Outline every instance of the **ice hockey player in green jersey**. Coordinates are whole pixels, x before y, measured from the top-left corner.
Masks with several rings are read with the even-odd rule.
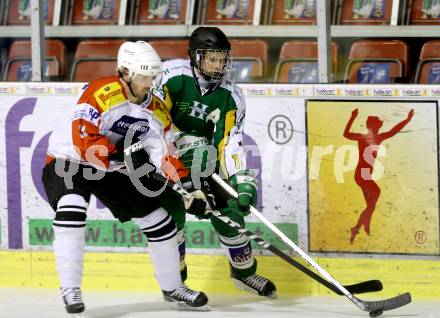
[[[154,108],[154,114],[164,123],[169,141],[175,146],[179,158],[191,172],[192,182],[184,183],[186,187],[201,187],[214,195],[216,208],[244,227],[244,218],[248,213],[249,204],[255,205],[257,198],[257,189],[254,171],[246,169],[245,156],[243,148],[243,123],[245,116],[245,101],[240,88],[229,80],[228,75],[231,64],[231,46],[225,34],[217,27],[199,27],[190,35],[189,48],[189,60],[178,59],[164,62],[162,82],[152,91],[165,102],[163,108]],[[257,262],[253,255],[249,239],[212,216],[211,223],[219,236],[221,245],[228,255],[232,279],[236,287],[268,297],[276,297],[276,287],[271,281],[257,274]],[[163,207],[170,213],[176,222],[179,233],[178,237],[181,256],[181,268],[183,280],[187,275],[185,260],[185,239],[183,233],[185,221],[185,210],[179,199],[170,195],[161,197]],[[213,172],[220,173],[239,193],[238,199],[221,199],[206,177]],[[199,176],[205,177],[198,180]]]

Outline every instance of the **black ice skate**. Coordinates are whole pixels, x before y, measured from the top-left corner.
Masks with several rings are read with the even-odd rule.
[[[276,286],[269,280],[257,274],[254,274],[245,278],[241,278],[236,275],[231,274],[231,278],[235,286],[239,289],[252,292],[257,294],[261,296],[272,298],[277,298],[276,290]]]
[[[68,314],[78,314],[82,313],[85,309],[84,303],[83,303],[81,295],[81,291],[79,287],[76,287],[72,288],[61,288],[61,295],[65,304],[65,308]]]
[[[172,291],[162,291],[163,295],[165,301],[174,303],[173,304],[174,309],[180,310],[201,311],[209,311],[211,307],[207,306],[208,298],[203,292],[190,289],[184,285]]]

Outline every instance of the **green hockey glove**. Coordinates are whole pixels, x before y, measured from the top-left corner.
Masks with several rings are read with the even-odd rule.
[[[255,206],[257,201],[257,182],[255,178],[255,173],[251,170],[239,170],[235,175],[231,176],[229,180],[230,185],[236,190],[238,194],[237,203],[240,210],[244,215],[249,215],[249,205]]]

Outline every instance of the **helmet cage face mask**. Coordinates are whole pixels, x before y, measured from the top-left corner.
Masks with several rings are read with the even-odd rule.
[[[232,60],[230,50],[220,49],[197,49],[192,52],[192,57],[193,63],[199,72],[205,80],[211,83],[218,83],[223,80],[224,76],[228,74],[231,68]]]

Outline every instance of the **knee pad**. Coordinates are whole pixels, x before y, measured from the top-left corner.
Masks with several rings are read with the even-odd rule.
[[[232,267],[238,269],[246,269],[251,268],[254,264],[254,258],[252,254],[252,249],[251,244],[249,240],[246,236],[240,234],[240,235],[233,237],[228,237],[220,236],[220,242],[222,246],[226,251],[229,259],[229,261]]]
[[[53,226],[59,228],[81,228],[85,227],[86,223],[86,214],[88,206],[88,202],[81,195],[75,194],[68,194],[63,196],[59,199],[57,203],[57,207],[55,217],[53,222]]]
[[[142,218],[133,218],[133,220],[144,234],[147,238],[148,242],[159,242],[167,240],[175,236],[177,232],[175,223],[171,217],[163,208],[160,208],[155,210],[146,216]]]

